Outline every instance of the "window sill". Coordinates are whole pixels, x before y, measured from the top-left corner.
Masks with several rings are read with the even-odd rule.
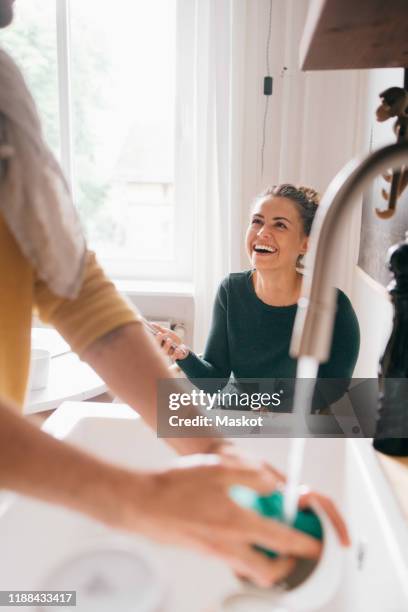
[[[150,281],[142,280],[112,279],[119,292],[130,297],[135,296],[150,296],[173,297],[186,297],[191,298],[194,294],[194,286],[192,282],[172,281]]]

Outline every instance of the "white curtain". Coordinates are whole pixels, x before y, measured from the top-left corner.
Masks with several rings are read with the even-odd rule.
[[[239,269],[239,261],[241,233],[240,222],[241,142],[243,120],[242,113],[242,92],[245,44],[246,0],[196,0],[196,31],[194,125],[194,187],[193,191],[194,219],[194,270],[195,304],[194,349],[199,352],[203,349],[210,325],[212,308],[215,294],[220,281],[230,272]]]

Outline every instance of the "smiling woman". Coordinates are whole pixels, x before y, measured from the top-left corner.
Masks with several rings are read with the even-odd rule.
[[[246,234],[246,250],[251,263],[251,270],[231,274],[221,282],[214,305],[212,324],[205,350],[202,358],[190,351],[184,359],[180,351],[171,349],[169,343],[181,343],[180,339],[169,330],[162,329],[157,338],[164,351],[173,356],[182,370],[199,388],[210,389],[215,385],[208,379],[221,379],[226,382],[232,373],[235,380],[252,379],[260,380],[283,378],[294,378],[296,374],[296,360],[289,356],[289,347],[302,282],[301,259],[307,250],[308,238],[319,198],[313,189],[284,184],[267,189],[256,198]],[[331,355],[328,362],[319,367],[319,378],[349,379],[352,375],[359,351],[359,329],[358,322],[348,297],[338,289],[337,296],[337,310]]]
[[[301,187],[297,188],[289,184],[285,184],[267,189],[255,199],[250,222],[246,235],[246,250],[254,269],[254,282],[256,286],[256,293],[265,303],[277,306],[289,304],[296,302],[299,296],[301,282],[302,278],[297,269],[301,264],[301,260],[306,252],[308,244],[308,238],[319,200],[319,195],[311,188]]]

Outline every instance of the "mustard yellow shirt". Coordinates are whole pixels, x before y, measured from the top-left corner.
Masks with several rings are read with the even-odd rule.
[[[37,278],[33,269],[22,253],[0,214],[0,397],[7,399],[22,407],[24,402],[29,370],[31,338],[31,325],[33,309],[35,309],[42,321],[54,326],[69,343],[74,351],[80,354],[94,341],[105,334],[122,325],[138,320],[138,315],[118,293],[113,284],[105,275],[92,252],[89,252],[82,287],[78,297],[72,300],[58,297],[49,290],[45,283]]]

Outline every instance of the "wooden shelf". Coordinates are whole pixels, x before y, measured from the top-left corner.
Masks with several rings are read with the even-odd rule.
[[[312,0],[305,27],[300,49],[300,66],[304,70],[360,69],[394,67],[408,67],[408,0]]]

